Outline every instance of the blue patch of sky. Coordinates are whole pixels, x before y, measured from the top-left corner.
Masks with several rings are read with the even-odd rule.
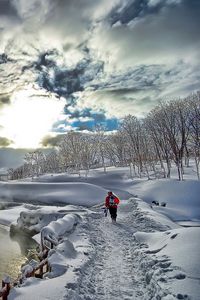
[[[67,105],[65,108],[65,112],[66,116],[70,117],[70,123],[66,120],[59,121],[53,124],[52,131],[61,133],[66,132],[66,128],[69,124],[72,128],[80,130],[87,130],[91,131],[95,129],[95,126],[100,124],[104,126],[108,131],[112,131],[117,129],[119,120],[116,118],[106,118],[106,116],[105,111],[101,110],[102,111],[95,112],[90,108],[86,108],[80,111],[78,109],[73,112],[69,111]]]
[[[106,119],[106,117],[103,121],[102,119],[100,120],[94,118],[94,119],[87,121],[75,121],[72,125],[72,126],[83,130],[84,129],[90,130],[94,130],[95,126],[100,124],[104,126],[107,131],[112,131],[117,129],[118,127],[118,119],[114,118]]]
[[[71,129],[75,128],[79,130],[87,130],[92,131],[94,130],[96,125],[100,125],[100,124],[104,126],[106,131],[112,131],[117,129],[119,124],[119,120],[115,118],[111,118],[102,120],[103,119],[99,120],[94,118],[94,119],[89,120],[87,121],[83,121],[77,120],[73,122],[69,123],[66,121],[60,121],[54,124],[52,130],[53,132],[57,132],[62,133],[67,132],[65,127],[68,125],[69,125],[73,128]]]

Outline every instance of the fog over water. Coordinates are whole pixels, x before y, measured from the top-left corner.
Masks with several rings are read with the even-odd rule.
[[[19,241],[19,236],[16,236],[13,240],[10,236],[9,228],[4,226],[0,225],[0,280],[2,279],[5,274],[9,275],[10,277],[15,279],[18,275],[19,274],[21,265],[25,262],[27,253],[28,253],[28,249],[33,248],[35,244],[33,240],[31,238],[27,237],[22,237]]]

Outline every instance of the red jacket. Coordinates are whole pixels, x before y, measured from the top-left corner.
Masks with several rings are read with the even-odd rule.
[[[116,196],[112,194],[113,195],[108,195],[105,200],[105,205],[108,209],[110,207],[117,208],[117,207],[120,202],[119,198]],[[112,199],[113,204],[111,204],[110,197],[114,197],[113,201]]]

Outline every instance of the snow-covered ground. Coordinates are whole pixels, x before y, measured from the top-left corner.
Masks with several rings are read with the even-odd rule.
[[[187,170],[187,180],[180,182],[175,179],[163,180],[129,179],[129,168],[108,168],[106,175],[101,169],[92,170],[87,178],[74,175],[58,174],[41,176],[33,180],[4,183],[0,183],[0,223],[11,227],[12,231],[23,231],[30,233],[39,243],[41,236],[48,236],[55,244],[55,248],[49,252],[48,260],[51,266],[51,272],[47,273],[44,279],[32,278],[25,280],[22,286],[13,288],[9,296],[9,300],[42,299],[93,300],[123,300],[136,299],[140,300],[157,299],[169,300],[176,299],[187,299],[196,300],[200,299],[200,261],[199,257],[200,241],[200,182],[193,179],[192,168]],[[122,200],[119,206],[117,224],[112,224],[109,217],[104,217],[101,206],[108,190],[114,191]],[[151,201],[165,202],[167,207],[151,205]]]

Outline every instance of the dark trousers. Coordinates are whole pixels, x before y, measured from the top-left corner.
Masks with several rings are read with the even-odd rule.
[[[111,220],[112,219],[116,220],[117,216],[117,208],[115,207],[109,207],[109,211],[111,216]]]

